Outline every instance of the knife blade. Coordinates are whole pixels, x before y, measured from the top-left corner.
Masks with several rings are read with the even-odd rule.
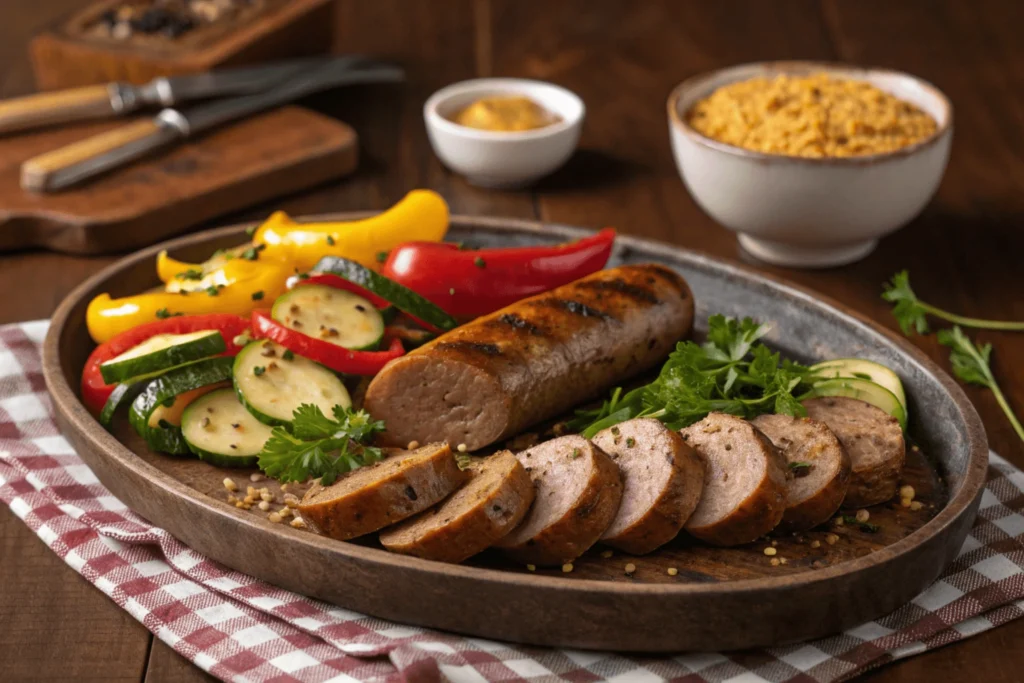
[[[165,107],[155,118],[135,122],[27,160],[21,165],[21,187],[31,191],[55,191],[100,174],[159,149],[228,122],[269,109],[319,91],[339,86],[366,83],[398,82],[404,79],[404,73],[400,68],[379,63],[354,69],[351,63],[334,61],[322,65],[296,78],[288,79],[267,91],[197,105],[186,110]]]
[[[315,57],[291,60],[252,67],[240,67],[190,75],[157,78],[141,86],[118,82],[44,93],[0,101],[0,134],[60,123],[124,115],[148,106],[170,106],[198,99],[249,94],[269,89],[285,80],[329,63],[351,67],[367,62],[367,58],[359,55],[347,55],[339,57]]]

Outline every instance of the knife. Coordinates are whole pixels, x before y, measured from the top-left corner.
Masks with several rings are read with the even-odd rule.
[[[212,97],[248,94],[266,90],[286,79],[324,64],[333,58],[318,57],[293,60],[254,67],[227,69],[192,75],[157,78],[142,86],[119,82],[44,93],[0,101],[0,134],[14,132],[54,124],[124,115],[144,107],[157,106],[169,107],[187,101]],[[365,58],[358,56],[344,56],[333,60],[354,65]]]
[[[363,83],[397,82],[404,79],[404,73],[400,68],[376,62],[335,59],[322,64],[298,77],[286,78],[275,87],[265,91],[201,104],[186,110],[166,107],[154,118],[131,123],[27,160],[21,165],[21,187],[33,191],[52,191],[61,189],[141,157],[156,149],[165,147],[228,122],[281,105],[315,92],[339,86]]]

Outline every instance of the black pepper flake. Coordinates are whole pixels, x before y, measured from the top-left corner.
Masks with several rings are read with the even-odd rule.
[[[329,246],[334,246],[336,242],[335,241],[334,237],[330,235],[327,235],[326,242]]]
[[[626,445],[629,449],[630,448],[634,447],[636,443],[635,439],[632,437],[627,437],[626,441]]]
[[[405,490],[405,494],[411,501],[415,501],[419,498],[415,490],[412,486],[407,486]]]
[[[261,289],[260,291],[253,292],[251,296],[252,300],[257,301],[262,300],[264,297],[264,293]]]
[[[360,304],[355,304],[355,309],[361,313],[366,311],[366,307]]]
[[[266,372],[265,367],[261,366],[256,366],[253,368],[253,372],[255,376],[261,376]]]

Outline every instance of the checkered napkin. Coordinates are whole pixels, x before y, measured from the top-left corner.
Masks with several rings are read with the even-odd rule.
[[[604,679],[620,681],[839,681],[883,664],[957,641],[1019,617],[1024,611],[1024,474],[993,453],[979,518],[958,557],[937,583],[895,613],[837,636],[798,645],[737,653],[706,653],[659,657],[630,657],[607,653],[531,648],[457,636],[382,621],[288,592],[216,564],[132,513],[101,485],[57,430],[41,374],[39,347],[48,325],[45,321],[0,327],[0,498],[63,560],[161,639],[202,669],[225,681],[539,681],[584,683]]]

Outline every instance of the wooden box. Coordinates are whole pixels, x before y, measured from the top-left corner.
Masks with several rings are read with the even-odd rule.
[[[34,38],[29,47],[37,87],[41,91],[114,81],[144,83],[156,77],[206,71],[217,67],[238,65],[328,52],[331,46],[332,20],[332,0],[246,0],[223,19],[198,24],[174,37],[174,27],[149,34],[137,29],[128,40],[110,35],[108,30],[119,9],[125,6],[146,7],[162,0],[98,0]],[[215,5],[217,0],[200,0]]]

